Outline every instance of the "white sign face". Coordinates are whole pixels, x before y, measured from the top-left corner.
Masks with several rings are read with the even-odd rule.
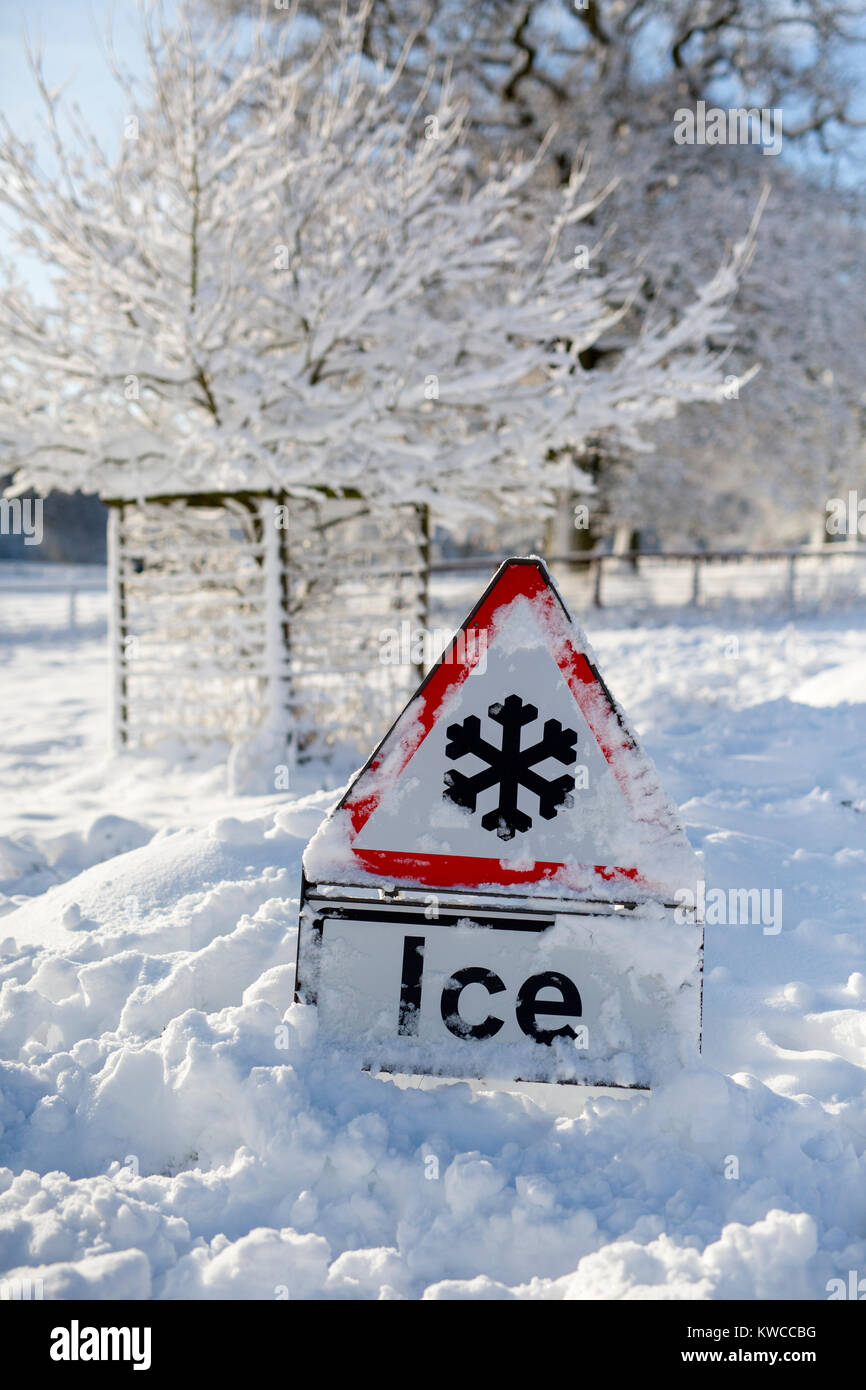
[[[364,886],[371,885],[525,895],[526,890],[570,901],[676,902],[678,889],[695,891],[700,869],[677,814],[663,793],[654,770],[601,677],[586,639],[563,605],[540,561],[506,562],[416,694],[311,841],[303,860],[308,882]]]
[[[684,921],[673,904],[697,900],[700,868],[679,817],[600,674],[590,647],[561,600],[541,560],[530,558],[506,561],[405,709],[310,842],[305,852],[296,997],[317,1005],[321,1037],[357,1052],[360,1063],[372,1069],[439,1075],[645,1088],[699,1048],[702,934],[696,906]]]
[[[632,812],[613,772],[547,646],[544,636],[529,614],[523,616],[523,641],[534,629],[535,645],[513,652],[498,644],[489,649],[483,671],[476,667],[452,696],[446,717],[434,727],[389,795],[384,796],[355,839],[356,848],[477,857],[492,856],[504,864],[522,865],[575,859],[586,864],[618,864],[629,861]],[[526,766],[524,783],[515,779],[515,805],[525,829],[517,831],[508,825],[487,829],[497,807],[501,783],[486,784],[485,772],[489,765],[472,749],[486,745],[499,751],[511,732],[491,716],[489,707],[510,698],[526,724],[515,732],[526,749],[543,742],[551,721],[555,721],[562,737],[547,739],[553,751],[564,741],[565,763],[550,753]],[[469,787],[476,778],[483,782],[474,811],[444,794],[447,772]],[[565,796],[544,815],[539,814],[540,798],[535,788],[556,787],[563,776],[569,784]],[[450,730],[461,732],[473,718],[478,720],[478,739],[453,739]]]
[[[407,904],[310,900],[302,916],[299,997],[317,1002],[322,1037],[359,1047],[362,1062],[373,1069],[493,1078],[647,1087],[687,1037],[694,1048],[699,1026],[699,929],[621,912],[543,914],[430,906],[425,909]]]

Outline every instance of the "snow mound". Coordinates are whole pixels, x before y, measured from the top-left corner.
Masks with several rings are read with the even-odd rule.
[[[866,704],[866,657],[833,667],[806,680],[792,691],[790,698],[796,702],[820,708],[825,708],[843,704]]]
[[[51,891],[53,926],[40,935],[35,903],[6,918],[19,943],[0,968],[0,1120],[5,1168],[0,1171],[0,1265],[12,1278],[41,1278],[46,1297],[278,1298],[801,1297],[814,1296],[841,1263],[856,1269],[866,1257],[861,1121],[866,1039],[852,1024],[863,975],[848,982],[848,1005],[833,1016],[860,1084],[840,1086],[835,1116],[801,1093],[777,1094],[752,1075],[728,1079],[702,1060],[642,1101],[590,1098],[581,1114],[566,1118],[561,1107],[458,1083],[403,1089],[361,1072],[337,1049],[317,1044],[315,1010],[292,1004],[298,873],[304,840],[283,828],[310,814],[302,805],[292,814],[215,822],[205,831],[162,836]],[[772,1067],[797,1072],[797,1057],[781,1055],[778,1033]],[[74,900],[82,919],[65,927],[56,915]],[[778,1001],[783,1019],[797,1001],[795,992]],[[740,1166],[737,1181],[725,1176],[732,1155]]]
[[[724,630],[690,628],[600,633],[600,653],[680,807],[712,888],[767,887],[784,895],[779,919],[707,926],[703,1057],[677,1070],[648,1097],[620,1099],[559,1087],[502,1091],[464,1082],[400,1086],[359,1071],[345,1052],[317,1037],[315,1010],[292,1004],[300,854],[336,794],[326,791],[252,816],[226,801],[202,828],[171,832],[148,814],[149,841],[81,871],[4,915],[0,932],[0,1242],[0,1278],[42,1279],[45,1298],[742,1298],[825,1299],[828,1281],[866,1268],[866,952],[863,938],[864,820],[851,806],[864,791],[866,732],[855,705],[812,707],[790,698],[799,681],[837,663],[840,642],[863,646],[863,632],[842,637],[826,624],[801,627],[802,662],[789,661],[787,630],[744,632],[736,663],[724,655]]]

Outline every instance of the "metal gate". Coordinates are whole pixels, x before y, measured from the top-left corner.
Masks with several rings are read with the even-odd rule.
[[[297,500],[281,494],[237,493],[111,502],[109,520],[110,641],[112,653],[114,737],[117,744],[146,748],[171,737],[190,747],[220,740],[230,745],[259,733],[288,759],[346,743],[365,747],[386,729],[417,681],[418,671],[409,664],[384,662],[382,633],[406,620],[422,626],[426,621],[428,545],[424,513],[412,505],[372,513],[363,500],[325,497]]]

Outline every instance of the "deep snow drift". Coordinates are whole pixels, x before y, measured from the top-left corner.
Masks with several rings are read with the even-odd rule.
[[[0,1266],[0,1276],[42,1278],[45,1297],[665,1297],[825,1298],[828,1279],[866,1271],[866,717],[866,622],[852,618],[658,620],[638,627],[583,614],[606,677],[637,728],[704,861],[709,887],[783,890],[773,921],[707,925],[703,1057],[648,1099],[618,1099],[551,1087],[510,1095],[460,1083],[399,1086],[358,1072],[335,1049],[316,1048],[314,1012],[291,1004],[300,854],[349,769],[307,769],[293,794],[231,799],[220,766],[177,756],[104,760],[104,641],[86,630],[60,644],[6,640],[0,650],[8,716],[0,759],[0,986]]]

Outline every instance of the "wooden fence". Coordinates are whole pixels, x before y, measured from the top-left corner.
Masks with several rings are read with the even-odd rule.
[[[818,607],[866,599],[866,545],[831,544],[826,546],[753,550],[719,550],[695,552],[600,552],[546,556],[546,560],[567,596],[582,607],[659,606],[710,607],[728,600],[794,608]],[[431,576],[491,573],[505,556],[474,556],[433,563]]]

